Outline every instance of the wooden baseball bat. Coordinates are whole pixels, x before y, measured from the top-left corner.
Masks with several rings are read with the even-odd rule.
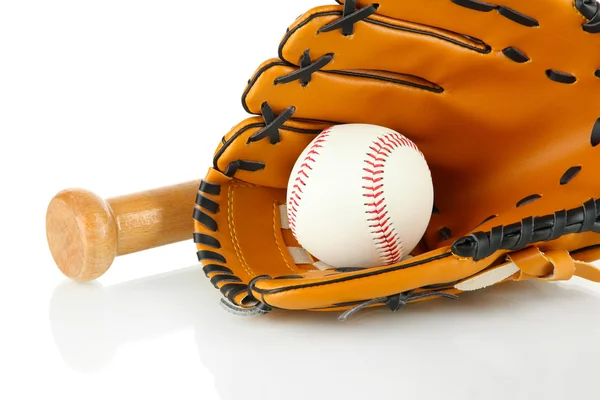
[[[195,200],[200,181],[192,181],[184,183],[104,200],[91,192],[81,189],[69,189],[59,192],[51,201],[47,209],[46,222],[46,232],[48,244],[53,258],[58,267],[67,277],[79,281],[88,281],[98,278],[109,269],[115,257],[193,238],[193,228],[192,214]]]

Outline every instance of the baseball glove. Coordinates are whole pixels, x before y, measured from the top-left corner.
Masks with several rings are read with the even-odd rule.
[[[341,320],[364,308],[385,305],[395,311],[408,303],[440,297],[455,298],[458,294],[503,282],[536,279],[544,281],[569,280],[574,275],[600,283],[600,269],[589,263],[600,259],[600,49],[600,5],[594,0],[379,0],[377,5],[366,0],[348,0],[343,4],[317,7],[302,15],[289,27],[279,46],[279,58],[265,61],[250,80],[242,96],[243,107],[254,116],[240,123],[223,138],[215,153],[214,163],[200,186],[194,212],[197,254],[211,283],[223,293],[224,303],[235,312],[252,315],[276,309],[342,312]],[[364,269],[330,268],[301,248],[290,231],[286,211],[286,186],[296,159],[317,134],[329,126],[344,123],[373,123],[399,131],[417,144],[430,165],[435,191],[435,204],[426,234],[410,258],[396,264]]]

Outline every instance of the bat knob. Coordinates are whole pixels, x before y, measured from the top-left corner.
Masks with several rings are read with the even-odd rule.
[[[80,189],[68,189],[58,193],[51,201],[48,207],[46,217],[46,233],[48,243],[53,259],[63,274],[72,279],[79,281],[89,281],[97,278],[108,270],[117,254],[118,238],[118,230],[112,210],[106,201],[91,192]]]

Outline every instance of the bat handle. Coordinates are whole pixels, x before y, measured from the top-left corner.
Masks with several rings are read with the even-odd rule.
[[[98,278],[109,269],[115,257],[185,240],[192,238],[193,228],[192,214],[195,200],[200,181],[193,181],[180,184],[117,197],[105,200],[90,192],[82,189],[69,189],[59,192],[51,201],[47,209],[46,222],[46,236],[53,259],[59,268],[67,277],[79,281],[88,281]]]

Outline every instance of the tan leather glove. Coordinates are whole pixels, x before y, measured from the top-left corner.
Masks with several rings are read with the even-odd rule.
[[[496,0],[492,3],[475,0],[379,0],[378,5],[362,0],[311,9],[289,27],[279,47],[279,58],[264,62],[249,82],[242,99],[245,110],[258,116],[243,121],[223,138],[199,192],[194,214],[198,255],[211,282],[221,290],[232,310],[253,315],[273,309],[344,311],[342,319],[364,307],[386,305],[395,311],[408,302],[437,297],[453,297],[464,290],[473,290],[510,280],[566,280],[575,275],[600,282],[600,270],[588,263],[600,258],[600,117],[600,8],[596,0]],[[368,123],[386,126],[404,134],[418,145],[429,163],[434,183],[435,205],[429,227],[413,258],[394,265],[360,270],[335,269],[319,270],[313,264],[318,261],[300,247],[290,232],[285,211],[287,181],[296,159],[313,138],[326,127],[343,123]]]

